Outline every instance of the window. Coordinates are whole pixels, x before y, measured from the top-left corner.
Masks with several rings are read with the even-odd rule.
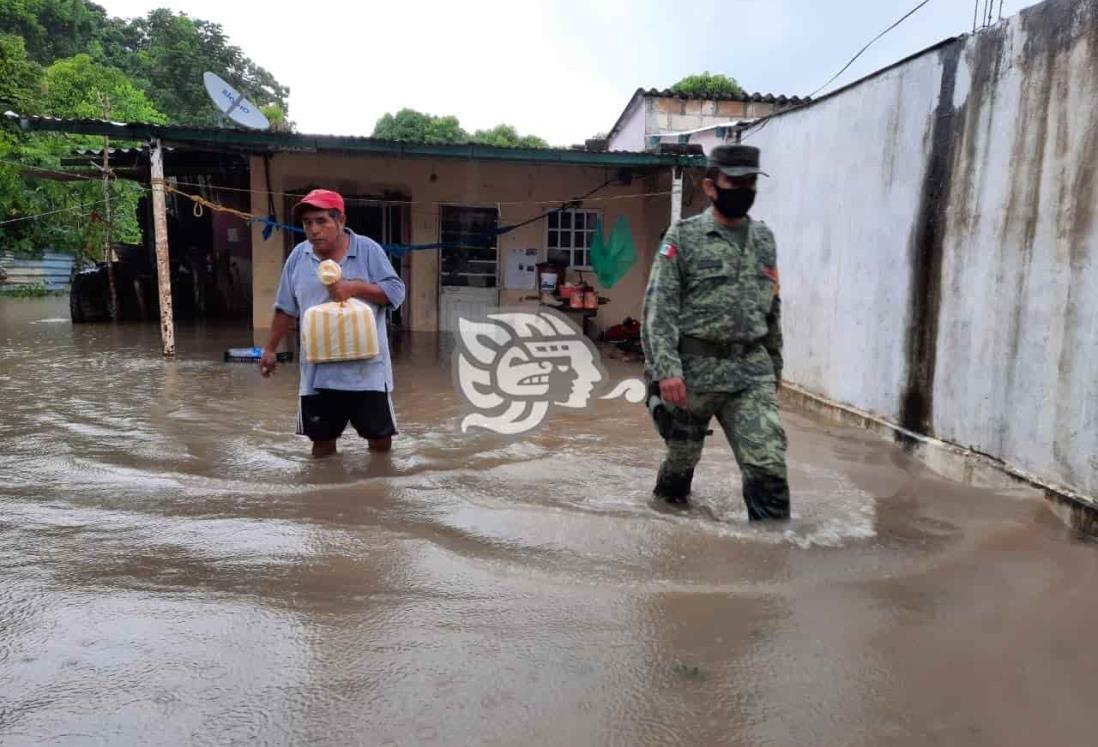
[[[548,261],[561,263],[567,266],[582,268],[590,268],[590,251],[599,214],[596,210],[571,209],[550,214],[547,219],[547,231],[546,244]]]
[[[483,208],[460,206],[442,206],[440,210],[440,240],[450,245],[441,250],[440,283],[444,286],[461,286],[483,288],[495,288],[497,284],[497,240],[495,233],[498,228],[498,211],[494,208]]]

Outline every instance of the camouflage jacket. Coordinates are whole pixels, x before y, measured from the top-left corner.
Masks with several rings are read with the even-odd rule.
[[[653,263],[644,300],[642,335],[646,374],[652,380],[683,376],[690,391],[738,391],[755,382],[780,380],[782,372],[782,339],[775,238],[764,223],[747,218],[746,230],[731,229],[716,222],[711,208],[700,215],[677,222],[668,231]],[[680,342],[685,336],[712,342],[746,345],[726,358],[680,353]]]

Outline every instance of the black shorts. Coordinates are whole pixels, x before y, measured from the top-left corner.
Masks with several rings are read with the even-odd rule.
[[[297,433],[306,436],[314,441],[326,441],[339,439],[349,421],[361,437],[367,439],[383,439],[397,434],[390,393],[379,391],[354,391],[318,389],[317,394],[300,396]]]

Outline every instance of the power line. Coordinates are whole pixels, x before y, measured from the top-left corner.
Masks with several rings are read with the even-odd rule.
[[[6,220],[0,222],[0,226],[7,225],[29,220],[33,220],[58,214],[67,212],[78,211],[97,205],[102,204],[105,200],[99,200],[79,205],[55,210],[47,212],[39,213]]]
[[[932,0],[923,0],[894,23],[880,33],[865,45],[850,61],[822,86],[808,96],[809,99],[813,97],[839,77],[866,51],[877,41],[900,25],[911,16],[919,10],[928,4]]]
[[[842,68],[825,83],[806,97],[807,101],[803,104],[779,112],[786,113],[792,110],[811,104],[814,96],[828,86],[838,78],[866,51],[876,42],[900,25],[919,10],[928,4],[932,0],[923,0],[921,2],[863,46]],[[754,134],[759,133],[778,112],[767,115],[749,126],[748,130],[744,132],[740,139],[741,142]]]

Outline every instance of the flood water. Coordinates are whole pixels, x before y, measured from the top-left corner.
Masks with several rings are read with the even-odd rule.
[[[968,488],[937,477],[890,443],[785,411],[795,516],[787,526],[749,526],[730,450],[717,430],[697,473],[694,493],[707,510],[675,516],[651,510],[649,497],[662,447],[642,406],[613,399],[583,411],[551,411],[547,427],[518,442],[457,430],[462,406],[451,385],[448,348],[433,336],[414,337],[396,355],[398,437],[390,454],[372,454],[348,432],[335,459],[313,462],[305,439],[294,435],[297,372],[292,364],[265,381],[251,365],[222,363],[222,350],[250,343],[249,331],[179,327],[177,362],[162,362],[156,325],[69,325],[65,300],[0,300],[0,740],[1,744],[625,745],[1094,745],[1098,683],[1098,547],[1076,539],[1033,492]],[[636,363],[608,361],[614,380],[638,374]]]

